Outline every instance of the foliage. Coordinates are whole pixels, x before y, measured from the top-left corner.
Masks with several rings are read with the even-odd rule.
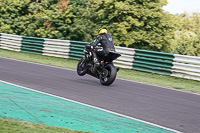
[[[154,1],[146,0],[126,0],[122,1],[116,0],[111,0],[107,1],[101,0],[92,0],[92,6],[91,4],[92,11],[97,14],[93,15],[91,20],[98,23],[98,25],[104,26],[108,27],[113,36],[116,45],[118,45],[143,49],[148,49],[152,50],[163,51],[169,44],[167,40],[173,36],[173,32],[175,29],[175,18],[171,15],[163,12],[161,8],[162,6],[167,4],[166,0],[152,0]]]
[[[45,38],[53,38],[66,39],[70,39],[68,36],[71,23],[72,24],[74,17],[75,17],[71,11],[72,7],[73,6],[65,6],[67,5],[65,0],[60,0],[59,2],[54,0],[49,0],[51,1],[45,0],[37,1],[23,0],[8,0],[4,2],[1,2],[0,7],[1,16],[0,19],[1,21],[0,32],[28,36],[33,36]]]
[[[92,10],[89,9],[91,3],[90,0],[81,0],[83,1],[75,0],[71,0],[70,4],[71,4],[73,8],[72,10],[76,17],[74,20],[74,22],[71,26],[70,34],[71,32],[72,34],[71,38],[72,40],[85,41],[90,42],[94,40],[97,34],[97,30],[98,28],[96,22],[93,22],[91,16],[92,15],[95,13],[90,11]]]
[[[181,54],[195,56],[200,56],[200,20],[200,14],[196,13],[192,13],[194,14],[190,17],[186,15],[188,14],[182,14],[181,20],[180,18],[179,21],[181,25],[179,29],[179,30],[176,31],[174,36],[173,39],[171,39],[172,42],[170,48],[169,47],[171,53]]]
[[[112,35],[115,45],[150,50],[191,55],[200,56],[199,42],[200,36],[200,18],[199,14],[193,14],[192,18],[184,14],[177,16],[163,12],[162,7],[167,4],[167,0],[80,0],[7,0],[0,0],[0,33],[5,33],[16,34],[26,36],[32,36],[46,38],[51,38],[84,41],[91,41],[96,38],[98,29],[105,26]]]

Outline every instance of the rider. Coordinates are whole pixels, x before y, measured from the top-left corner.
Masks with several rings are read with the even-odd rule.
[[[115,48],[113,42],[113,38],[112,40],[111,34],[107,33],[107,29],[105,28],[101,28],[98,30],[98,34],[97,39],[96,39],[92,42],[90,46],[92,50],[92,55],[93,55],[92,59],[93,57],[94,68],[95,70],[98,66],[99,67],[100,64],[97,56],[106,56],[109,52],[113,51],[111,52],[115,52]]]

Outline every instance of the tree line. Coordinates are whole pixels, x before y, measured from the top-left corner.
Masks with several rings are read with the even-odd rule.
[[[112,35],[115,45],[119,46],[164,52],[170,53],[196,56],[200,56],[200,14],[194,13],[191,17],[184,14],[178,16],[167,13],[163,11],[162,7],[167,4],[167,0],[80,0],[7,0],[0,0],[0,33],[17,34],[17,35],[38,37],[45,38],[61,39],[92,42],[96,38],[98,29],[105,26]]]

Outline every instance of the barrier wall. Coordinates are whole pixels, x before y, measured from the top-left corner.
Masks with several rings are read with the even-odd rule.
[[[141,71],[148,72],[176,77],[189,79],[196,80],[200,81],[200,57],[182,55],[166,53],[151,51],[136,49],[116,46],[116,52],[120,53],[121,57],[114,61],[114,63],[117,67],[136,70]],[[44,55],[71,59],[78,60],[84,55],[83,51],[86,44],[89,44],[89,42],[84,42],[67,40],[53,39],[44,38],[30,37],[0,33],[0,48],[14,51],[31,53],[36,54],[40,54]]]

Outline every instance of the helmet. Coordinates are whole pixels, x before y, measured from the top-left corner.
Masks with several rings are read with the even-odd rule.
[[[105,28],[100,28],[98,31],[98,36],[103,33],[107,33],[107,29]]]

